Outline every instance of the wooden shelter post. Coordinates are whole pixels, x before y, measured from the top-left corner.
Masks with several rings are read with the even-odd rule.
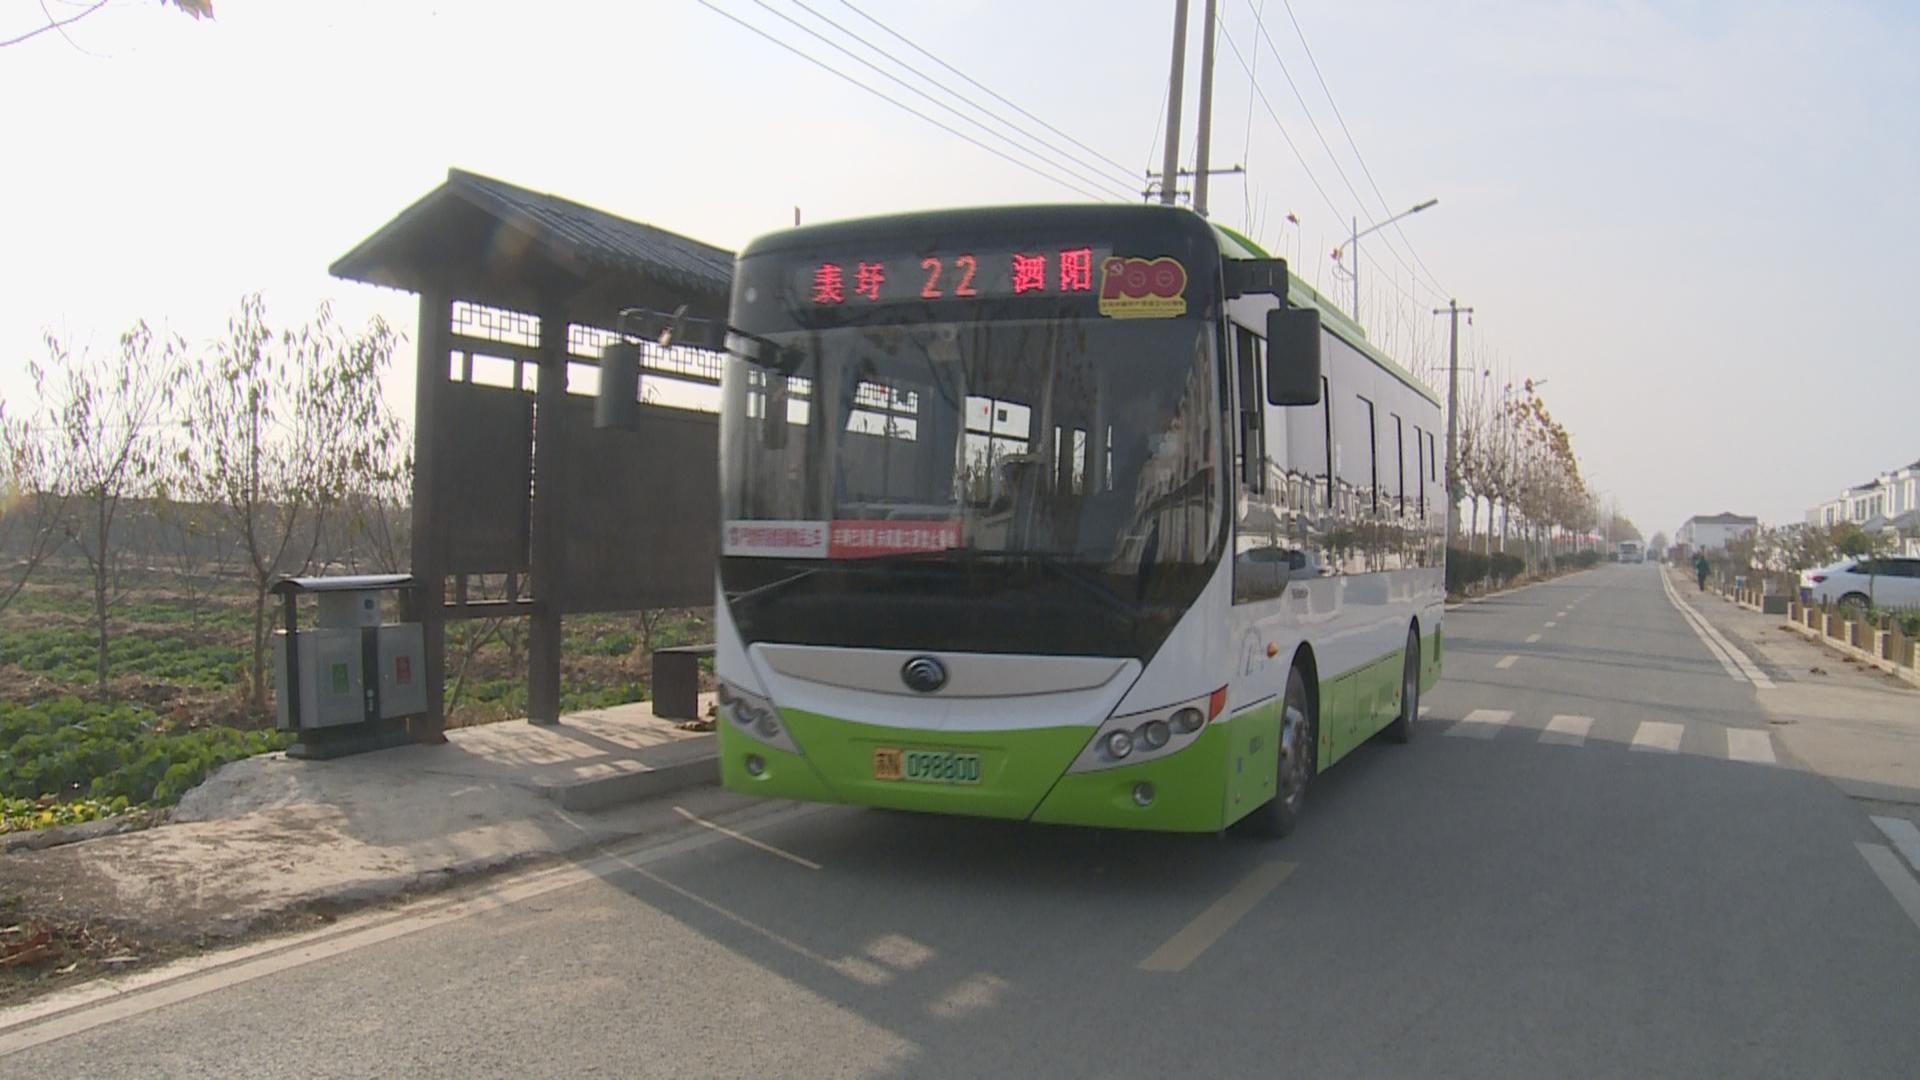
[[[448,376],[451,303],[445,291],[429,288],[419,293],[418,342],[416,373],[413,498],[411,510],[410,561],[418,585],[412,595],[413,612],[410,617],[423,625],[423,662],[427,709],[416,737],[423,741],[444,741],[445,720],[445,546],[438,537],[436,507],[438,459],[434,449],[443,392]]]
[[[534,480],[530,530],[530,568],[536,594],[529,631],[528,721],[538,724],[558,724],[560,716],[562,627],[564,604],[561,586],[564,576],[565,475],[567,424],[561,420],[565,410],[568,384],[568,317],[564,305],[547,302],[540,311],[539,374],[535,403]]]

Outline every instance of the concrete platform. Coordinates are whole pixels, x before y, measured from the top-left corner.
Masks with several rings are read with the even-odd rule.
[[[368,902],[445,884],[463,875],[571,852],[685,823],[675,803],[696,807],[742,801],[717,789],[716,736],[683,730],[641,704],[569,715],[557,726],[536,726],[521,720],[450,731],[445,745],[412,745],[330,760],[295,760],[277,752],[228,764],[187,795],[159,827],[0,856],[0,877],[32,909],[70,921],[114,926],[137,942],[191,944],[229,936],[289,914]]]

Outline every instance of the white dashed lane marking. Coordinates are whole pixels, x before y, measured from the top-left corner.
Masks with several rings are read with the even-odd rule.
[[[1920,873],[1920,830],[1913,822],[1903,818],[1872,816],[1872,821],[1916,871]]]
[[[1542,638],[1542,634],[1537,632],[1530,635],[1525,639],[1525,643],[1531,644],[1539,642]]]
[[[1677,752],[1685,729],[1682,724],[1651,721],[1645,721],[1640,724],[1631,742],[1631,749],[1664,752]]]
[[[1517,662],[1518,656],[1510,654],[1498,661],[1494,666],[1498,669],[1506,669],[1511,667]]]
[[[1540,743],[1577,746],[1584,744],[1594,720],[1590,717],[1569,715],[1554,715],[1539,739]]]
[[[1511,720],[1513,713],[1507,710],[1476,709],[1467,714],[1462,720],[1446,730],[1446,735],[1485,739],[1491,739]]]
[[[1726,730],[1729,759],[1748,763],[1772,765],[1777,763],[1770,733],[1762,730],[1730,728]]]

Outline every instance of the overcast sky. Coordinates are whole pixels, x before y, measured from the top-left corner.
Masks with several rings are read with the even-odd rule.
[[[1215,164],[1247,163],[1250,176],[1213,182],[1213,213],[1287,255],[1307,279],[1341,291],[1326,257],[1356,213],[1367,222],[1404,207],[1433,196],[1440,205],[1401,224],[1423,271],[1391,230],[1362,242],[1362,316],[1376,341],[1424,362],[1438,356],[1442,287],[1477,310],[1465,354],[1478,368],[1548,380],[1540,393],[1569,428],[1589,479],[1648,530],[1672,531],[1688,514],[1734,510],[1785,522],[1844,487],[1920,457],[1920,329],[1914,305],[1920,244],[1920,3],[1291,0],[1311,61],[1282,0],[1219,0],[1224,26],[1280,121],[1251,95],[1248,73],[1222,39],[1215,99]],[[131,319],[143,316],[201,342],[216,334],[243,291],[262,289],[275,316],[296,319],[325,297],[356,322],[378,312],[412,333],[411,297],[328,279],[326,265],[460,166],[730,247],[791,222],[931,206],[1085,198],[895,108],[691,0],[630,3],[349,0],[296,4],[219,0],[217,22],[195,22],[150,0],[118,0],[69,29],[0,50],[0,98],[8,102],[0,199],[6,210],[0,293],[0,397],[17,398],[45,330],[105,348]],[[1172,0],[854,0],[859,8],[1098,152],[1099,158],[1042,132],[1110,175],[1116,195],[1159,155]],[[995,146],[995,141],[811,39],[768,8],[833,33],[790,0],[712,2]],[[838,0],[801,2],[907,57],[911,52]],[[0,39],[42,21],[37,0],[0,0]],[[1191,158],[1200,0],[1195,0],[1183,160]],[[410,404],[410,353],[389,395]]]

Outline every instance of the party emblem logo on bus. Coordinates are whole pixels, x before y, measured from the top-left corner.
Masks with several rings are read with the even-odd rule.
[[[1114,256],[1102,262],[1102,283],[1097,307],[1101,315],[1116,318],[1170,318],[1185,315],[1187,308],[1184,292],[1188,279],[1184,267],[1174,258],[1165,256],[1152,259]]]

